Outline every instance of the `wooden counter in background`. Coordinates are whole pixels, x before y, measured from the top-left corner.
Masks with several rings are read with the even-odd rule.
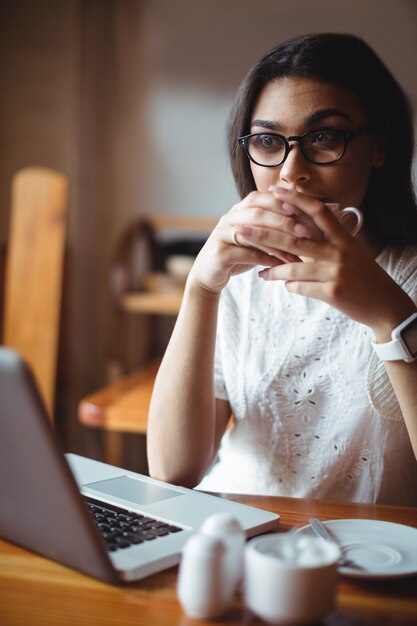
[[[162,273],[150,273],[143,278],[143,288],[139,291],[126,292],[121,299],[120,305],[125,312],[137,314],[170,315],[175,316],[178,314],[182,301],[184,284],[174,281],[168,274]]]

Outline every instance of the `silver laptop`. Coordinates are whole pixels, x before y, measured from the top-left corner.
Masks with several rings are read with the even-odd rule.
[[[113,583],[136,580],[175,565],[179,562],[183,545],[211,513],[227,512],[239,520],[248,537],[277,528],[279,515],[197,491],[167,484],[142,475],[73,454],[64,455],[47,416],[32,374],[20,356],[12,350],[0,347],[0,537],[95,577]]]

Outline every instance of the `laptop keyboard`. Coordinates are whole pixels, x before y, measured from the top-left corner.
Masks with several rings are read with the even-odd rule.
[[[87,506],[107,545],[108,551],[114,551],[136,545],[175,533],[182,531],[182,528],[138,513],[129,511],[110,504],[100,502],[99,504],[95,500],[83,496]]]

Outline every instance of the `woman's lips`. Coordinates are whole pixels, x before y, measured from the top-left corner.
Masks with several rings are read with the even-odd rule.
[[[323,203],[327,203],[332,202],[334,201],[327,196],[321,196],[320,194],[308,192],[304,189],[299,189],[292,187],[285,187],[281,185],[278,187],[287,191],[296,191],[296,192],[304,195],[313,199],[318,200]]]

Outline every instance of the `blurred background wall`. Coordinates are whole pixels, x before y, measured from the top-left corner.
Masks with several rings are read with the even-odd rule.
[[[225,128],[234,93],[247,70],[263,53],[282,40],[308,32],[348,32],[364,37],[391,69],[417,108],[417,83],[415,76],[417,52],[417,1],[411,0],[202,0],[16,0],[0,3],[0,245],[6,245],[9,220],[11,178],[15,171],[30,164],[57,168],[70,176],[71,192],[57,412],[68,448],[85,453],[89,436],[76,423],[76,406],[80,397],[105,383],[111,319],[108,285],[109,265],[121,232],[135,217],[148,213],[220,216],[237,200],[225,150]],[[139,363],[146,358],[146,320],[137,320],[132,358]]]

